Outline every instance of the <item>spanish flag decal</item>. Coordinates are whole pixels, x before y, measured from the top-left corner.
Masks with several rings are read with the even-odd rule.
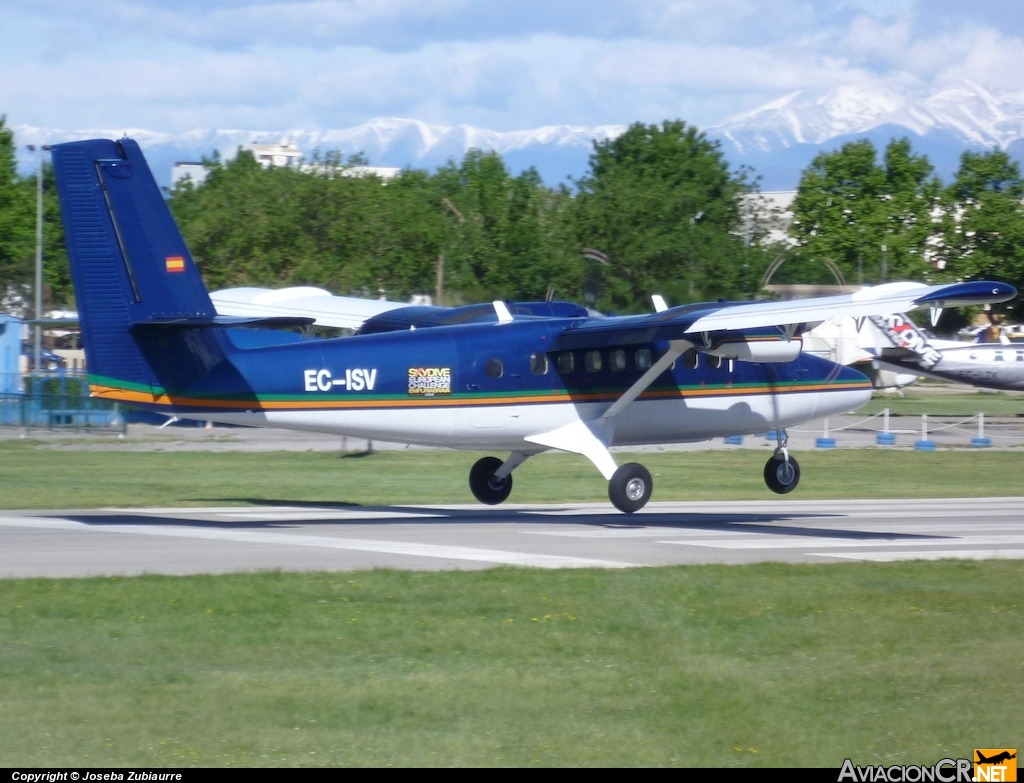
[[[170,257],[166,257],[166,270],[168,273],[175,272],[184,272],[185,269],[184,258],[180,256],[172,256]]]

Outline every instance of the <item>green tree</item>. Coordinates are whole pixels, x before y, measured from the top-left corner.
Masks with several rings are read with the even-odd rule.
[[[64,229],[52,163],[46,162],[43,168],[43,257],[44,295],[47,306],[54,307],[64,306],[73,307],[75,299],[65,241]],[[36,176],[26,177],[23,183],[30,192],[31,203],[35,206],[36,194]]]
[[[956,178],[947,190],[948,207],[941,258],[949,274],[964,278],[994,277],[1015,282],[1024,282],[1024,212],[1021,202],[1024,197],[1024,189],[1019,164],[1002,151],[994,150],[989,152],[964,152]]]
[[[566,189],[552,190],[545,188],[537,172],[531,168],[514,178],[510,175],[501,157],[495,153],[470,150],[458,166],[453,161],[440,169],[434,177],[448,228],[446,251],[452,286],[461,291],[465,299],[506,298],[529,299],[543,298],[550,287],[570,297],[580,293],[582,263],[578,255],[572,251],[568,209],[571,199]]]
[[[18,175],[16,165],[15,145],[13,133],[6,125],[6,117],[0,115],[0,298],[13,294],[28,298],[31,294],[35,240],[35,199],[26,199],[26,189],[24,183]]]
[[[572,296],[579,288],[579,257],[562,249],[568,244],[568,192],[547,190],[533,170],[512,178],[498,155],[471,150],[460,164],[450,163],[434,174],[409,170],[386,182],[375,176],[349,176],[348,167],[365,159],[314,155],[303,169],[264,169],[244,151],[227,164],[209,160],[210,174],[201,188],[185,182],[172,193],[171,208],[210,287],[249,285],[275,286],[308,284],[326,287],[337,293],[376,296],[380,291],[397,300],[415,293],[434,293],[439,263],[443,259],[446,299],[451,303],[496,297],[530,298],[544,295],[550,284]]]
[[[609,256],[609,267],[602,270],[602,287],[599,305],[616,310],[649,310],[649,295],[660,291],[676,301],[698,297],[732,296],[753,285],[744,279],[743,246],[737,234],[741,227],[739,196],[752,189],[743,171],[731,172],[717,144],[696,128],[678,120],[655,125],[634,124],[618,138],[595,143],[588,174],[578,182],[579,192],[574,206],[578,248],[594,248]]]
[[[881,164],[871,140],[848,142],[838,150],[817,155],[802,176],[792,208],[794,216],[790,234],[798,241],[791,260],[787,262],[786,277],[796,282],[832,282],[823,261],[834,262],[849,282],[880,282],[883,276],[882,255],[885,246],[886,279],[925,277],[932,271],[926,257],[927,239],[939,229],[931,217],[942,199],[942,187],[926,157],[912,153],[910,141],[906,138],[889,142]]]

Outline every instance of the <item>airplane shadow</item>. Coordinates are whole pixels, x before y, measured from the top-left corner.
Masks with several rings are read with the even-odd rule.
[[[782,522],[843,516],[841,514],[776,512],[735,513],[649,513],[630,517],[609,512],[573,514],[550,513],[547,506],[539,505],[535,508],[506,509],[487,507],[468,509],[448,509],[425,506],[364,506],[346,503],[314,503],[306,501],[269,501],[246,498],[219,498],[220,502],[243,502],[254,504],[253,514],[264,513],[260,507],[303,509],[346,512],[345,518],[301,518],[301,510],[294,520],[237,520],[184,518],[168,515],[146,515],[133,512],[71,515],[64,517],[91,526],[121,525],[189,527],[234,530],[293,530],[299,528],[331,527],[351,530],[408,525],[439,526],[497,523],[512,523],[540,528],[562,525],[624,530],[658,529],[671,530],[688,530],[855,540],[948,540],[950,536],[897,533],[778,524]],[[401,518],[377,518],[371,515],[380,513],[400,514]],[[367,512],[366,518],[346,516],[355,511]]]

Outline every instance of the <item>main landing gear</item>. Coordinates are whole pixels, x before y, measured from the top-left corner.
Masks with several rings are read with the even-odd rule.
[[[496,457],[484,457],[474,464],[469,475],[469,483],[472,494],[479,502],[489,505],[498,505],[508,498],[512,489],[512,471],[527,458],[524,454],[514,453],[504,462]],[[633,513],[643,508],[650,499],[653,487],[652,474],[643,466],[636,463],[629,463],[617,468],[612,475],[608,485],[609,498],[615,507],[624,513]]]
[[[484,457],[474,464],[469,475],[469,484],[472,493],[479,502],[489,505],[498,505],[508,498],[512,489],[512,470],[526,459],[524,455],[514,453],[505,461],[492,457]],[[653,482],[650,472],[642,465],[635,463],[628,463],[616,469],[609,482],[609,498],[614,506],[624,513],[633,513],[644,507],[651,497]]]
[[[764,480],[769,489],[778,494],[787,494],[796,488],[800,479],[800,466],[796,459],[788,454],[788,437],[783,430],[777,430],[778,446],[775,452],[765,465],[764,472]]]
[[[643,508],[651,498],[653,487],[652,475],[642,464],[630,463],[617,467],[604,442],[600,442],[591,434],[592,443],[581,446],[578,439],[573,450],[588,456],[609,480],[608,493],[611,503],[621,512],[632,514]],[[479,502],[489,505],[497,505],[505,501],[512,491],[512,471],[528,457],[525,453],[513,452],[505,461],[492,457],[485,457],[474,463],[469,476],[470,489]],[[788,437],[783,429],[777,430],[778,446],[764,467],[764,480],[769,489],[778,494],[787,494],[796,488],[800,479],[800,466],[796,459],[788,453]],[[540,445],[549,445],[542,440]]]
[[[473,466],[469,475],[469,483],[471,491],[479,502],[489,505],[498,505],[507,499],[512,489],[512,477],[510,473],[502,478],[495,477],[495,473],[503,466],[502,460],[494,457],[486,457],[477,461]]]
[[[609,499],[616,508],[625,513],[633,513],[644,507],[651,497],[653,486],[651,475],[645,467],[637,463],[629,463],[617,468],[609,482]]]

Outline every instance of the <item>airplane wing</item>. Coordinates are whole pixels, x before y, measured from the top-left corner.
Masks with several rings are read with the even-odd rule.
[[[851,294],[798,300],[684,305],[647,315],[624,318],[610,318],[585,321],[563,332],[555,345],[564,349],[594,347],[663,340],[706,341],[706,336],[714,332],[735,332],[762,328],[777,327],[790,337],[810,324],[819,323],[834,317],[863,317],[896,313],[927,306],[938,310],[947,307],[998,303],[1012,299],[1017,291],[1007,283],[979,281],[932,286],[910,282],[891,283],[864,289]]]
[[[218,315],[251,318],[312,318],[314,325],[327,327],[357,329],[368,319],[385,312],[409,305],[405,303],[389,301],[335,296],[323,289],[311,287],[293,287],[275,290],[271,289],[246,287],[220,290],[209,294]]]
[[[893,283],[862,290],[853,294],[800,300],[686,305],[640,316],[582,319],[566,328],[554,340],[553,350],[598,348],[644,342],[668,341],[668,350],[596,420],[580,420],[551,431],[525,438],[528,442],[587,456],[609,480],[616,467],[607,447],[612,441],[616,417],[631,405],[677,358],[693,346],[723,358],[751,361],[787,362],[797,358],[802,342],[794,338],[797,332],[834,317],[858,318],[902,312],[922,306],[941,307],[998,303],[1015,297],[1016,291],[1011,285],[995,282],[975,282],[933,286],[914,283]]]

